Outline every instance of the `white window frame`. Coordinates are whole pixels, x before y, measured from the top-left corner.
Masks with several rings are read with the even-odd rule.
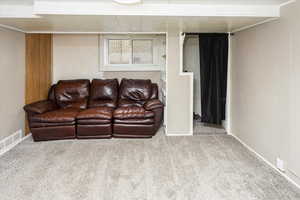
[[[100,71],[161,71],[161,66],[159,62],[159,41],[155,36],[143,35],[101,35],[99,36],[100,60]],[[110,64],[109,61],[109,44],[109,40],[132,40],[130,41],[137,40],[152,40],[153,60],[153,64],[133,64],[133,47],[132,48],[132,52],[131,56],[130,61],[132,64]]]

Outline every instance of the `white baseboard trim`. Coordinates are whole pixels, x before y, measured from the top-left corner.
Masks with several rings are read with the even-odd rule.
[[[27,139],[28,138],[32,137],[32,134],[30,132],[29,134],[24,137],[23,137],[21,142]]]
[[[180,132],[182,131],[178,132],[173,131],[171,132],[166,132],[166,136],[182,136],[180,137],[185,136],[193,136],[193,131],[191,132],[186,133],[188,132]]]
[[[231,133],[228,135],[231,135],[233,137],[237,140],[252,153],[257,157],[263,161],[277,172],[287,180],[298,188],[300,189],[300,185],[294,180],[285,173],[279,170],[275,165],[270,162],[260,154],[257,152],[252,148],[244,142],[237,136]]]
[[[180,137],[188,136],[190,136],[188,137],[193,136],[193,134],[166,134],[166,136],[170,137],[174,137],[179,136],[177,137],[181,136]]]
[[[12,149],[20,143],[30,137],[31,137],[31,133],[25,136],[24,137],[23,132],[22,130],[18,130],[18,131],[11,135],[5,138],[0,141],[0,157]]]

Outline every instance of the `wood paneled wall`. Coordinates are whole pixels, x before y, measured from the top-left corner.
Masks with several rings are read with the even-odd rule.
[[[52,82],[52,34],[26,34],[26,91],[25,100],[26,104],[28,104],[36,101],[43,100],[47,98],[48,92]],[[26,135],[29,131],[26,121]]]

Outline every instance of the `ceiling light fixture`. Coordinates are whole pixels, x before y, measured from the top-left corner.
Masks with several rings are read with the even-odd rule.
[[[112,0],[115,1],[117,3],[121,4],[130,5],[134,4],[138,4],[142,2],[142,0]]]

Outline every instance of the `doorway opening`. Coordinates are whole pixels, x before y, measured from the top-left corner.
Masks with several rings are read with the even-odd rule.
[[[201,71],[200,60],[199,35],[187,34],[185,36],[183,48],[183,72],[193,72],[193,129],[194,135],[220,134],[226,134],[226,131],[223,125],[219,125],[210,123],[205,123],[201,121],[202,114],[201,103],[202,105],[201,98]]]

